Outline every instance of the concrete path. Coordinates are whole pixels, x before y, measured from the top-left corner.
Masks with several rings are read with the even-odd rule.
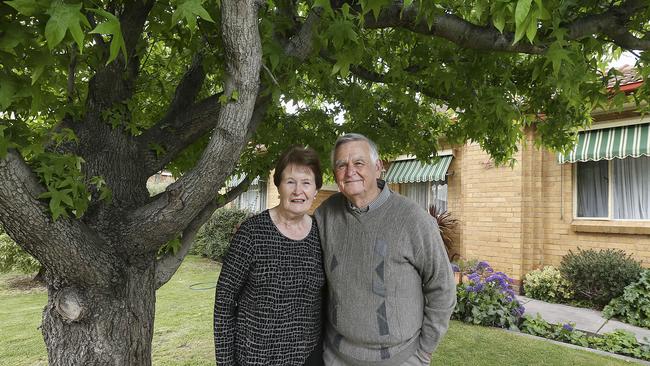
[[[613,320],[608,320],[602,317],[601,312],[596,310],[572,307],[566,305],[549,303],[521,296],[517,296],[518,299],[525,308],[525,314],[533,316],[540,314],[543,319],[550,323],[574,323],[576,329],[597,334],[602,334],[612,332],[618,329],[622,329],[633,333],[639,342],[650,344],[650,329],[633,326],[628,324]]]

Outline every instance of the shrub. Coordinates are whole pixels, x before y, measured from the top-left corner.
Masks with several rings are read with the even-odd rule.
[[[220,261],[225,257],[231,240],[238,226],[247,218],[252,215],[249,211],[236,208],[219,208],[212,216],[202,227],[197,234],[191,253],[196,254],[216,260]]]
[[[516,298],[511,285],[513,281],[502,272],[496,272],[485,262],[479,262],[473,272],[467,275],[468,282],[457,285],[457,304],[453,313],[452,318],[479,325],[492,326],[516,330],[524,309]]]
[[[641,326],[646,328],[650,328],[650,270],[644,270],[641,275],[638,281],[629,285],[625,288],[622,296],[614,299],[603,309],[603,315],[607,318],[616,317],[627,323],[637,326]]]
[[[554,303],[567,301],[573,297],[573,292],[570,288],[570,283],[562,277],[560,271],[556,268],[552,266],[547,267],[529,272],[525,277],[524,284],[524,293],[529,297],[540,300]]]
[[[429,209],[429,214],[434,218],[435,218],[438,225],[440,234],[448,254],[451,255],[451,251],[453,247],[454,243],[453,237],[456,232],[456,229],[459,223],[458,219],[454,218],[448,211],[441,208],[435,205],[431,205]]]
[[[562,323],[552,324],[546,321],[538,314],[535,318],[528,315],[524,316],[523,321],[520,328],[522,332],[541,337],[567,343],[588,347],[589,343],[586,333],[580,331],[575,329],[575,324],[571,323]]]
[[[642,270],[640,263],[634,260],[622,250],[611,249],[596,251],[592,249],[586,250],[578,249],[578,254],[571,251],[562,258],[560,269],[562,276],[570,282],[577,299],[589,300],[599,307],[605,306],[614,298],[621,296],[625,287],[638,279]]]
[[[650,345],[646,345],[639,343],[634,334],[623,330],[617,330],[613,332],[604,334],[602,337],[589,337],[589,347],[600,350],[624,355],[645,360],[650,360]]]
[[[583,332],[574,329],[574,325],[569,323],[561,324],[563,323],[552,324],[545,321],[538,314],[536,318],[525,316],[521,326],[522,332],[554,340],[600,350],[624,355],[646,360],[650,360],[650,345],[640,343],[633,334],[625,331],[619,330],[610,333],[606,333],[602,336],[598,335],[590,336]]]
[[[40,267],[40,263],[16,244],[6,233],[0,231],[0,272],[17,271],[27,273],[35,272],[39,270]]]

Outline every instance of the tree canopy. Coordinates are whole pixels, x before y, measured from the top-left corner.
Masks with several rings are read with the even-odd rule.
[[[131,309],[133,314],[151,314],[152,305],[134,306],[133,297],[148,298],[174,273],[198,229],[213,210],[243,190],[248,180],[224,195],[218,190],[233,172],[245,172],[253,176],[268,171],[279,152],[292,143],[310,144],[326,159],[335,137],[342,132],[362,132],[377,141],[384,154],[412,153],[425,159],[438,149],[440,141],[454,145],[474,140],[498,162],[508,162],[516,151],[524,126],[535,126],[540,144],[558,150],[569,146],[578,127],[588,126],[592,109],[623,105],[626,95],[606,86],[619,75],[605,65],[624,49],[638,55],[636,67],[644,79],[650,72],[650,3],[646,0],[444,0],[440,1],[386,0],[138,0],[116,1],[86,0],[13,0],[0,2],[0,221],[9,235],[44,265],[52,292],[44,316],[44,332],[51,362],[60,359],[57,352],[71,352],[70,339],[56,343],[70,324],[107,311],[96,305],[108,299]],[[180,178],[164,192],[150,199],[145,187],[147,178],[162,169],[171,169]],[[146,345],[132,352],[117,335],[109,348],[132,362],[148,352]],[[639,108],[646,110],[650,86],[646,83],[632,95]],[[183,244],[178,252],[158,256],[161,247],[178,237]],[[90,327],[80,328],[73,335],[91,338],[79,347],[102,338]],[[125,288],[142,279],[140,286],[146,293],[123,293],[115,290],[116,283]],[[60,302],[73,298],[80,310],[71,314]],[[149,332],[140,336],[151,344]],[[98,321],[117,321],[101,315]]]

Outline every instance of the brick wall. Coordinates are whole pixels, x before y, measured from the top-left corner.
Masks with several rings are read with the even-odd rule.
[[[575,250],[579,247],[583,249],[605,249],[610,248],[621,249],[630,254],[637,260],[642,260],[645,267],[650,267],[650,235],[648,231],[650,222],[623,222],[628,228],[637,229],[638,234],[618,234],[605,232],[612,228],[618,227],[621,222],[602,221],[595,221],[598,230],[603,232],[594,233],[576,232],[574,226],[585,221],[573,219],[573,164],[558,165],[555,153],[543,152],[543,162],[545,173],[543,177],[545,204],[543,208],[544,216],[544,230],[543,265],[559,265],[562,256],[570,250]]]
[[[522,215],[521,183],[522,179],[521,165],[517,164],[514,168],[506,167],[496,167],[487,154],[482,151],[478,144],[467,144],[458,150],[450,170],[453,168],[454,175],[449,178],[449,209],[460,221],[460,254],[467,259],[479,259],[488,261],[495,269],[515,277],[521,271]],[[519,161],[522,156],[516,156]]]
[[[643,262],[645,267],[650,267],[650,222],[626,222],[596,221],[590,229],[604,232],[579,232],[582,221],[573,219],[573,164],[558,165],[556,154],[534,147],[534,129],[526,130],[526,138],[515,158],[517,162],[514,167],[495,167],[488,155],[475,144],[468,144],[454,150],[455,157],[449,170],[454,172],[449,179],[449,209],[461,222],[457,250],[464,258],[486,260],[497,270],[504,272],[520,281],[528,271],[547,265],[559,265],[562,257],[570,250],[594,248],[599,249],[612,248],[624,250]],[[620,230],[621,225],[626,230],[638,234],[615,234],[606,231]]]

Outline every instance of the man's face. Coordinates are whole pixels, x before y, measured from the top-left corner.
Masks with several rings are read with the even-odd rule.
[[[374,164],[371,159],[370,147],[366,141],[351,141],[339,146],[335,152],[334,163],[335,177],[339,190],[358,207],[366,207],[379,193],[376,180],[381,176],[381,163],[378,159]]]

